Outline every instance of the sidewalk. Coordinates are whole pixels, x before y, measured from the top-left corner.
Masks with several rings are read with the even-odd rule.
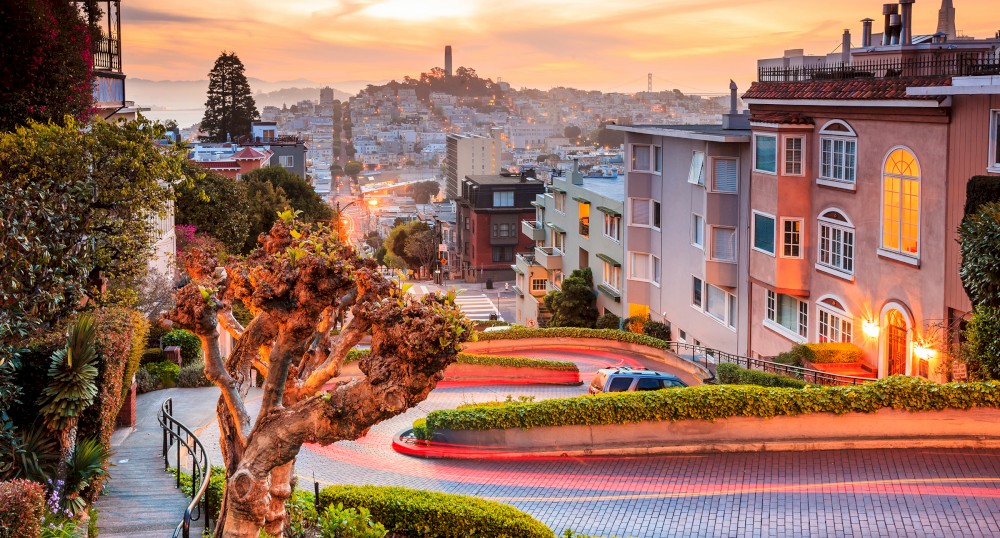
[[[157,418],[157,414],[164,400],[169,397],[174,398],[174,416],[192,429],[214,420],[216,403],[219,392],[215,387],[189,389],[168,389],[137,395],[137,423],[135,428],[118,430],[112,437],[112,466],[105,491],[96,504],[99,514],[98,525],[101,537],[169,537],[182,518],[191,499],[177,489],[175,478],[163,470],[162,447],[162,434]],[[203,524],[203,519],[192,526],[192,535],[200,535]]]

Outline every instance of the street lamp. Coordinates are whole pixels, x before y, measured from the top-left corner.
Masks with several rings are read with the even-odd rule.
[[[343,211],[345,211],[353,205],[363,200],[363,198],[359,198],[352,201],[345,206],[341,207],[339,200],[336,204],[336,220],[338,237],[343,237],[343,226],[344,222],[342,216]],[[349,243],[349,241],[345,240],[344,243]]]

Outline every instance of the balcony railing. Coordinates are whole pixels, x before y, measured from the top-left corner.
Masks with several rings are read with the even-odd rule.
[[[534,252],[526,252],[524,253],[518,253],[517,257],[521,259],[525,265],[537,265],[535,254]]]
[[[589,219],[582,219],[579,224],[579,228],[581,236],[589,237],[590,231]]]
[[[101,36],[95,39],[92,49],[93,57],[93,68],[96,70],[107,70],[121,73],[122,70],[121,55],[121,43],[120,39],[113,39],[101,34]]]
[[[821,80],[879,79],[922,77],[942,77],[996,75],[1000,74],[1000,58],[991,52],[958,52],[942,57],[889,58],[846,63],[828,64],[799,67],[758,67],[758,82],[795,82]]]

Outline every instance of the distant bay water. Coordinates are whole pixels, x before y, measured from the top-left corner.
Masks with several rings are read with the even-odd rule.
[[[192,108],[188,109],[156,109],[141,112],[144,116],[152,120],[157,121],[175,120],[180,128],[187,128],[201,121],[204,115],[204,108]]]

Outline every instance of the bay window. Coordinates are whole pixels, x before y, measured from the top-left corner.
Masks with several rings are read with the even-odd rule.
[[[766,299],[765,325],[795,340],[804,342],[808,334],[808,315],[809,307],[807,303],[789,295],[779,294],[771,290],[767,290]]]

